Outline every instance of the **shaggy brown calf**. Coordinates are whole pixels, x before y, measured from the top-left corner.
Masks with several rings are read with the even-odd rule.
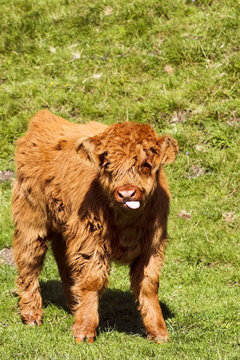
[[[20,299],[21,318],[27,324],[42,324],[42,300],[40,295],[38,278],[47,248],[47,240],[51,242],[63,284],[68,304],[74,315],[73,333],[78,343],[87,338],[90,343],[95,336],[99,320],[98,309],[99,296],[107,286],[111,260],[129,265],[132,289],[137,299],[148,337],[158,342],[168,341],[168,335],[159,303],[158,294],[159,274],[164,258],[164,251],[167,233],[167,222],[170,195],[162,166],[174,161],[178,150],[177,142],[169,136],[158,137],[150,126],[128,122],[108,126],[93,122],[83,125],[73,124],[44,110],[38,113],[31,120],[27,134],[18,140],[16,157],[17,175],[13,191],[12,206],[15,229],[13,246],[19,274],[17,281]]]

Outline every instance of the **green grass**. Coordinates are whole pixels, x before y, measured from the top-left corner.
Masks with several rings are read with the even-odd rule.
[[[13,0],[0,2],[0,95],[1,107],[0,170],[14,170],[14,144],[16,139],[25,132],[28,119],[41,108],[47,108],[73,122],[96,120],[110,124],[119,121],[129,120],[151,124],[158,133],[169,133],[179,140],[180,152],[175,163],[166,169],[172,193],[172,203],[169,224],[169,243],[166,254],[166,262],[161,276],[159,294],[171,339],[169,344],[157,345],[146,340],[129,286],[128,268],[113,265],[109,289],[103,298],[100,307],[101,319],[98,338],[92,347],[87,344],[75,345],[71,331],[72,317],[66,310],[56,266],[51,253],[47,257],[41,276],[41,283],[44,302],[44,325],[38,328],[26,327],[21,323],[17,306],[17,298],[14,294],[16,270],[7,265],[0,265],[0,359],[205,359],[240,359],[240,309],[239,305],[240,281],[240,211],[240,157],[240,49],[239,45],[240,27],[240,3],[234,0],[161,0],[157,1],[149,0],[96,0],[92,1],[76,0]],[[0,183],[0,249],[11,246],[12,227],[10,212],[11,181]],[[179,215],[183,209],[190,215],[187,220]]]

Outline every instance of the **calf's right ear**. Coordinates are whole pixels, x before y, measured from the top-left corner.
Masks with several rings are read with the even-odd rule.
[[[89,162],[93,165],[97,166],[98,161],[96,160],[98,159],[96,153],[96,146],[93,138],[89,137],[91,138],[84,138],[79,139],[75,145],[75,148],[80,157],[85,160]]]
[[[88,137],[90,138],[79,139],[79,140],[76,144],[76,150],[80,157],[86,161],[91,163],[97,170],[100,170],[100,168],[107,165],[107,162],[106,157],[108,153],[107,151],[101,152],[99,153],[97,148],[97,144],[99,144],[98,140],[94,137]]]

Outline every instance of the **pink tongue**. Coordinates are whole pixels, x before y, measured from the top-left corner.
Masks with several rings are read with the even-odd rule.
[[[140,206],[140,202],[138,201],[128,201],[125,203],[129,208],[134,209],[138,209]]]

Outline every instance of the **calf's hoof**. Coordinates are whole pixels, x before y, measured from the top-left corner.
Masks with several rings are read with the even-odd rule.
[[[93,344],[94,340],[94,337],[88,337],[78,336],[80,337],[75,337],[75,342],[77,343],[81,343],[86,339],[87,342],[91,344]]]
[[[92,344],[93,343],[96,336],[96,331],[92,331],[89,329],[84,329],[79,325],[75,324],[74,326],[73,324],[73,334],[75,338],[75,342],[77,343],[81,343],[85,341]]]
[[[42,311],[34,310],[28,310],[26,311],[21,311],[21,317],[24,324],[32,326],[38,325],[42,325]]]
[[[158,344],[161,344],[169,342],[169,336],[167,332],[166,333],[153,335],[154,334],[148,334],[147,338],[152,341],[153,341]]]

